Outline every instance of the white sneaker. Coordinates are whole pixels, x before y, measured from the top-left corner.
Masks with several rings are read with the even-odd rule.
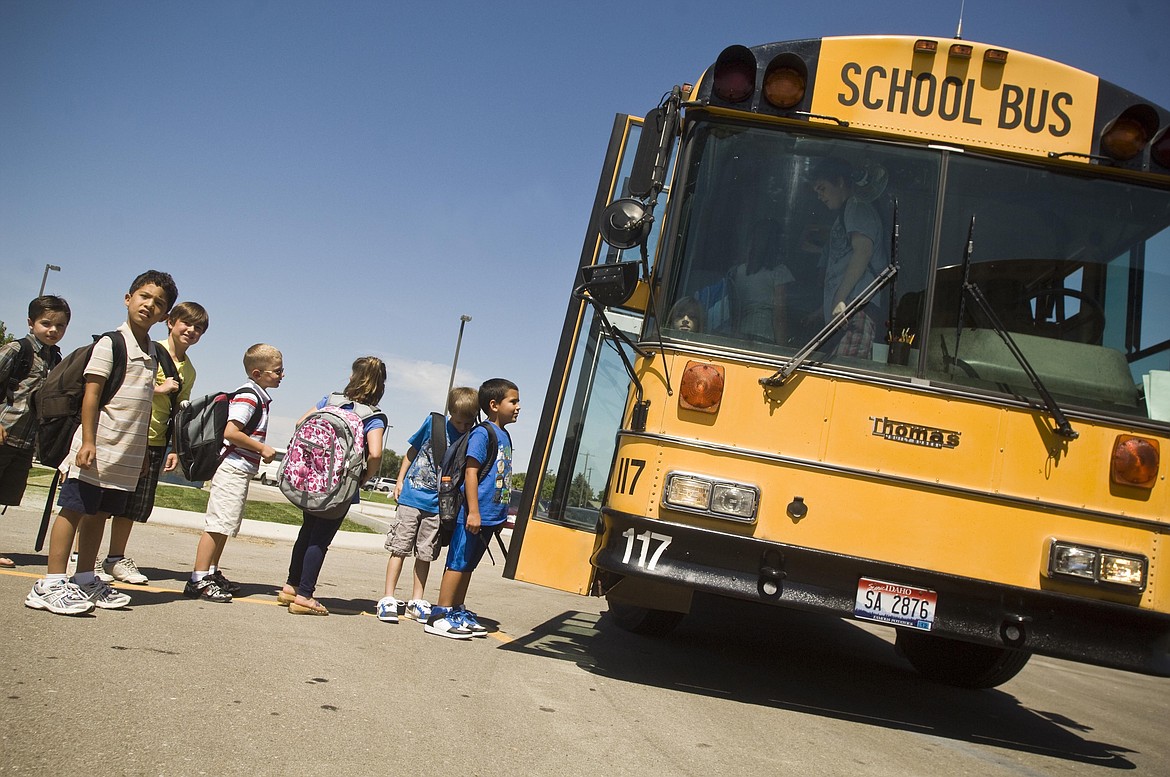
[[[131,597],[127,594],[117,590],[104,581],[96,577],[90,584],[75,584],[96,607],[104,609],[115,609],[124,607],[130,603]]]
[[[403,617],[424,623],[429,619],[432,609],[432,605],[424,599],[413,599],[406,603]]]
[[[391,596],[381,598],[377,604],[376,611],[377,618],[382,622],[397,623],[399,620],[399,615],[401,603]]]
[[[105,571],[103,567],[103,563],[95,562],[94,571],[95,576],[100,580],[108,584],[114,582],[114,576]]]
[[[37,580],[25,600],[25,606],[35,609],[44,609],[56,614],[69,615],[85,614],[94,609],[94,604],[78,586],[66,580],[58,581],[50,585],[45,580]]]
[[[110,578],[101,578],[107,582],[117,581],[136,585],[145,585],[150,581],[137,567],[134,561],[129,557],[124,557],[112,564],[107,559],[102,563],[101,568]]]

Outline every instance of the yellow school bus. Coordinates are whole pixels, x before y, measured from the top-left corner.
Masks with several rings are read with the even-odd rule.
[[[1170,676],[1170,587],[1159,572],[1170,526],[1170,490],[1159,457],[1170,431],[1170,111],[1084,71],[1019,51],[955,39],[865,35],[727,47],[693,85],[676,85],[646,117],[617,116],[569,305],[505,573],[510,578],[608,598],[610,617],[632,632],[665,634],[687,613],[697,593],[880,623],[897,628],[897,648],[918,671],[940,683],[989,688],[1014,677],[1033,653],[1154,675]]]

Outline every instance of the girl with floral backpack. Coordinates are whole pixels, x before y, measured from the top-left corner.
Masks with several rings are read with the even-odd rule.
[[[385,390],[386,366],[378,357],[366,356],[354,360],[348,384],[343,392],[326,396],[300,419],[278,476],[282,489],[288,496],[293,490],[330,489],[340,484],[348,491],[354,481],[359,485],[377,475],[380,468],[387,419],[377,406]],[[293,614],[328,615],[328,610],[313,597],[325,555],[350,505],[359,501],[359,490],[354,487],[352,497],[324,510],[303,508],[304,521],[293,548],[287,580],[277,598]],[[357,477],[347,476],[344,470],[353,453],[345,448],[354,444],[364,453],[364,466]],[[342,434],[334,433],[340,427]]]

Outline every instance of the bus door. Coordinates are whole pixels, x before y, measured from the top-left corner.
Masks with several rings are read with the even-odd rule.
[[[592,308],[574,297],[569,304],[521,497],[504,576],[575,593],[589,594],[594,574],[590,561],[598,535],[600,509],[627,400],[629,381],[613,340]],[[581,256],[580,266],[639,259],[638,248],[620,251],[602,243],[596,226],[602,211],[612,200],[626,195],[631,163],[639,140],[642,119],[619,114],[614,125]],[[640,335],[646,296],[642,288],[623,309],[609,308],[607,314],[611,325],[636,341]],[[657,228],[646,246],[651,257],[655,254],[658,233]]]

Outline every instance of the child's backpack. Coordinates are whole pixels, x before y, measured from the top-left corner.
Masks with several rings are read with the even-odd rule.
[[[18,342],[18,352],[7,377],[0,385],[0,402],[12,405],[15,400],[15,391],[21,381],[28,377],[31,372],[33,361],[33,346],[27,337],[21,337]]]
[[[224,449],[224,435],[226,430],[231,399],[240,394],[250,394],[256,397],[256,408],[242,429],[249,436],[255,431],[262,417],[260,396],[250,388],[244,387],[234,392],[216,392],[193,399],[181,401],[172,418],[173,436],[173,448],[185,478],[192,481],[205,481],[211,479],[226,455]]]
[[[277,474],[279,489],[294,505],[304,511],[325,519],[340,519],[345,515],[360,486],[366,463],[364,421],[382,413],[378,408],[353,402],[342,394],[334,393],[328,398],[326,406],[313,411],[295,430]],[[341,408],[350,403],[353,409]]]
[[[457,518],[466,500],[464,489],[465,471],[469,439],[474,429],[482,426],[486,429],[488,438],[487,443],[489,459],[483,463],[479,471],[479,484],[491,474],[497,456],[498,442],[493,426],[490,422],[481,421],[447,448],[442,458],[439,474],[439,512],[440,524],[439,537],[440,547],[448,546],[452,537]]]
[[[126,373],[127,359],[126,343],[122,333],[114,331],[94,336],[94,342],[73,351],[49,372],[40,388],[34,393],[32,398],[38,420],[37,443],[39,460],[46,466],[57,468],[68,455],[76,429],[81,423],[81,408],[85,390],[85,370],[97,341],[104,337],[109,337],[112,345],[112,366],[101,393],[100,406],[105,406],[122,385]]]

